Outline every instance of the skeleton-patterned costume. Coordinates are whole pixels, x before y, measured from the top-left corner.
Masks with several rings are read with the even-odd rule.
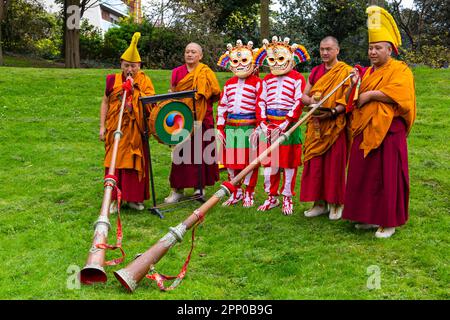
[[[259,126],[258,130],[264,132],[262,140],[267,142],[266,145],[270,144],[273,139],[283,132],[287,131],[300,117],[303,105],[301,99],[306,82],[302,74],[292,69],[295,65],[309,59],[309,55],[304,47],[295,44],[290,47],[289,39],[285,38],[283,42],[279,41],[277,37],[273,37],[271,44],[264,40],[264,47],[259,50],[255,59],[255,64],[269,66],[271,71],[263,80],[263,89],[257,104],[256,115]],[[264,211],[271,209],[279,205],[277,197],[280,193],[284,196],[282,211],[286,216],[293,213],[292,195],[296,195],[294,191],[298,166],[301,166],[301,141],[300,128],[297,128],[281,146],[271,153],[269,161],[263,162],[264,170],[264,186],[269,198],[257,210]],[[279,185],[281,178],[281,167],[284,173],[283,184],[279,192]]]
[[[218,138],[223,142],[219,152],[220,162],[227,168],[230,181],[256,157],[256,150],[250,148],[249,136],[254,130],[257,123],[255,110],[256,104],[262,89],[261,79],[253,74],[254,72],[252,42],[245,46],[238,40],[234,48],[230,43],[227,47],[228,51],[219,58],[218,65],[231,70],[235,75],[226,82],[222,92],[220,101],[218,105],[217,125],[218,133]],[[246,186],[245,195],[240,185],[231,196],[223,205],[233,205],[243,200],[243,206],[248,207],[252,206],[254,202],[254,189],[257,183],[258,171],[257,167],[243,179],[243,184]]]

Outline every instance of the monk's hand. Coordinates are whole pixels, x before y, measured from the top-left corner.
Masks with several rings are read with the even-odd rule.
[[[130,71],[127,75],[126,81],[127,80],[129,80],[133,86],[134,82],[133,76],[131,72]]]
[[[351,70],[350,74],[352,74],[351,81],[352,86],[356,84],[360,78],[360,76],[358,68],[357,69],[356,67]]]
[[[314,103],[316,103],[320,101],[322,94],[322,92],[316,91],[312,97],[313,104]]]
[[[131,73],[128,73],[128,75],[126,79],[127,82],[128,80],[131,86],[131,94],[134,90],[134,79]]]
[[[302,97],[302,102],[306,105],[311,105],[316,101],[313,99],[314,98],[307,95],[305,93]]]
[[[370,92],[366,92],[359,94],[359,96],[357,102],[357,107],[360,108],[370,101]]]
[[[102,126],[101,125],[99,132],[99,140],[101,141],[105,141],[106,128]]]
[[[225,133],[223,129],[218,127],[217,130],[217,134],[216,136],[220,143],[225,147],[226,145],[226,138]]]
[[[317,110],[312,114],[312,117],[317,119],[322,120],[330,118],[331,114],[330,112]]]

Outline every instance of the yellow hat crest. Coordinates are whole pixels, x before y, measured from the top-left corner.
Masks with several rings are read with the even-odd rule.
[[[138,41],[141,36],[140,32],[137,32],[133,35],[131,43],[128,49],[125,51],[121,57],[121,59],[125,60],[125,61],[137,63],[135,62],[141,62],[141,58],[138,51],[137,46]]]
[[[378,42],[390,42],[394,47],[394,51],[398,54],[398,47],[402,44],[399,30],[395,21],[391,15],[385,9],[378,6],[371,6],[366,9],[366,13],[368,14],[368,22],[367,20],[368,27],[369,39],[369,43]]]

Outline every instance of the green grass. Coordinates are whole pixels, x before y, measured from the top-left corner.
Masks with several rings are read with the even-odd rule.
[[[64,67],[64,63],[59,62],[55,62],[51,60],[47,60],[42,58],[16,54],[4,54],[4,67],[17,67],[40,68],[60,68]]]
[[[0,299],[449,299],[449,294],[450,150],[448,139],[450,128],[450,70],[415,69],[418,109],[417,120],[409,138],[410,176],[411,180],[410,221],[389,240],[376,239],[372,232],[355,230],[349,221],[331,222],[324,216],[313,219],[304,218],[303,213],[311,204],[295,202],[295,214],[286,218],[277,209],[264,214],[252,209],[214,207],[197,231],[196,244],[186,278],[175,291],[161,293],[153,282],[143,281],[134,295],[127,294],[118,283],[112,273],[129,263],[135,254],[144,251],[190,214],[197,204],[191,203],[166,214],[166,219],[161,220],[147,212],[141,214],[123,207],[124,246],[127,256],[124,265],[106,268],[109,280],[106,284],[68,289],[69,267],[84,267],[93,236],[93,222],[97,219],[103,195],[103,144],[98,141],[99,108],[107,74],[113,70],[75,70],[2,67],[0,71],[0,227]],[[162,202],[169,191],[168,178],[170,163],[170,149],[151,138],[158,202]],[[190,233],[181,244],[175,246],[157,265],[157,270],[165,274],[178,274],[190,247]],[[169,71],[146,71],[153,80],[157,93],[167,92],[170,75]],[[381,289],[367,289],[367,267],[377,265],[381,273]],[[263,201],[262,182],[260,178],[256,200],[258,204]],[[111,217],[113,228],[108,242],[114,243],[116,217]],[[222,86],[230,73],[218,73]],[[108,258],[116,257],[118,252],[108,252]],[[216,187],[207,189],[208,196],[215,192]],[[296,180],[298,194],[301,169]]]

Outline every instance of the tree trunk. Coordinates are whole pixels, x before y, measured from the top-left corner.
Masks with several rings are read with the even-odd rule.
[[[76,6],[80,9],[80,0],[66,0],[64,4],[65,28],[64,42],[65,42],[64,48],[65,56],[65,68],[80,68],[80,51],[79,47],[80,29],[79,23],[80,15],[79,17],[80,10],[77,14],[70,10],[71,6]],[[78,24],[74,23],[78,18]]]
[[[0,65],[1,67],[4,63],[2,49],[2,34],[1,21],[0,24]]]
[[[1,26],[3,21],[6,16],[6,9],[8,5],[8,1],[0,0],[0,66],[3,65],[4,61],[3,62],[2,44],[2,36],[1,32],[2,30]]]
[[[260,16],[261,22],[260,26],[261,32],[261,38],[264,39],[268,39],[269,37],[270,28],[269,21],[269,12],[270,0],[261,0]]]
[[[66,28],[65,43],[65,68],[80,68],[80,60],[79,39],[79,29],[67,30]]]

